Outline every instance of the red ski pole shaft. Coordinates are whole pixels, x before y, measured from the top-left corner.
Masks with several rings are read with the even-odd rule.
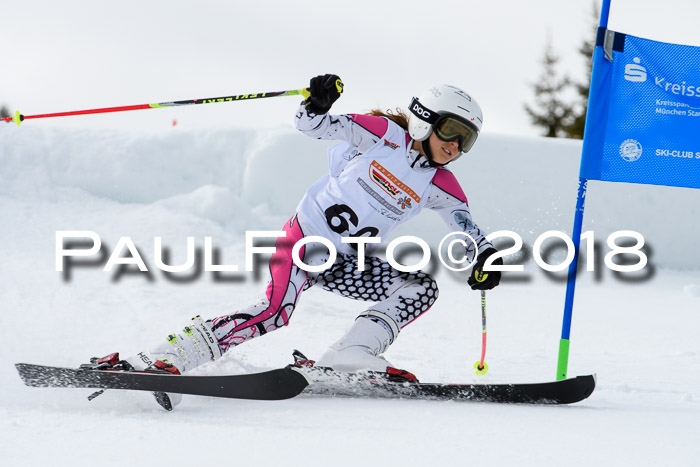
[[[480,364],[481,368],[479,369],[483,369],[484,362],[485,358],[487,337],[486,318],[486,310],[485,295],[485,291],[481,290],[481,299],[482,321],[482,348]]]
[[[486,345],[487,339],[486,316],[486,304],[485,291],[481,290],[481,305],[482,327],[482,342],[481,359],[475,363],[473,368],[475,369],[476,374],[480,375],[484,375],[488,370],[488,366],[485,362]]]
[[[286,96],[297,95],[301,95],[308,99],[309,93],[308,89],[299,89],[295,90],[259,93],[196,99],[146,104],[102,108],[73,111],[31,115],[22,115],[18,110],[13,117],[5,117],[0,120],[9,122],[13,121],[19,126],[22,121],[29,119],[57,117],[94,114],[103,113],[120,112],[156,108],[160,108],[226,102]]]

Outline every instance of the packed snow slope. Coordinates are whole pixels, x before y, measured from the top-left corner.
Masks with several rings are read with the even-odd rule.
[[[700,454],[700,304],[699,193],[695,190],[590,182],[583,229],[595,232],[595,272],[581,271],[575,301],[569,375],[598,373],[598,388],[588,400],[572,406],[553,407],[394,400],[327,399],[303,396],[284,402],[261,402],[189,397],[171,414],[160,409],[148,394],[110,391],[88,403],[89,390],[36,389],[23,387],[13,367],[16,361],[71,367],[114,351],[127,355],[161,339],[199,313],[206,318],[227,314],[253,301],[263,286],[265,263],[252,273],[210,273],[197,269],[169,276],[155,266],[154,237],[161,237],[171,265],[184,263],[189,235],[200,249],[210,236],[221,263],[243,265],[246,230],[277,230],[290,215],[307,187],[327,170],[325,151],[331,144],[306,138],[292,130],[191,132],[176,128],[164,134],[57,130],[27,121],[21,128],[0,126],[0,358],[0,451],[3,466],[173,465],[221,463],[236,465],[555,465],[697,465]],[[466,190],[475,222],[488,231],[512,230],[524,239],[523,252],[508,257],[507,262],[525,264],[524,272],[506,274],[501,286],[487,295],[489,374],[477,377],[471,368],[481,352],[480,297],[465,286],[466,274],[449,272],[435,260],[428,267],[440,284],[440,298],[428,313],[404,331],[385,356],[428,382],[540,382],[554,379],[565,287],[564,272],[544,274],[532,261],[534,239],[550,229],[571,233],[581,143],[537,138],[527,139],[485,134],[470,153],[451,167]],[[204,374],[252,372],[287,365],[295,347],[314,358],[343,333],[366,305],[313,289],[305,292],[287,328],[236,347],[217,362],[197,370]],[[639,273],[613,273],[603,263],[609,233],[629,229],[644,235],[649,264]],[[56,270],[56,231],[95,231],[102,240],[101,257],[85,259],[61,273]],[[149,270],[146,274],[132,266],[107,272],[101,270],[122,236],[132,239]],[[395,233],[424,238],[435,248],[446,231],[438,217],[427,211]],[[549,263],[561,262],[565,253],[561,242],[546,243]],[[415,253],[406,253],[405,262],[416,262]]]

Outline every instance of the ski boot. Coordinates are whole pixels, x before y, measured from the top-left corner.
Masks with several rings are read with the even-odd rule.
[[[394,382],[418,382],[416,376],[409,372],[395,367],[381,355],[393,342],[399,332],[399,328],[391,318],[379,312],[373,311],[357,318],[350,330],[327,350],[316,363],[318,367],[326,367],[341,372],[355,373],[361,371],[379,375],[384,379]]]

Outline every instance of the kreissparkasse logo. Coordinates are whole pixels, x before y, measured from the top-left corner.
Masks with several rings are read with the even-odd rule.
[[[647,78],[646,68],[640,65],[641,60],[637,57],[635,57],[632,64],[627,64],[625,67],[625,74],[624,76],[625,80],[633,82],[645,82]]]

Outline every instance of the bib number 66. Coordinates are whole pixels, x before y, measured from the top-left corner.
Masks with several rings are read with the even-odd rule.
[[[354,233],[350,233],[350,228],[358,228],[359,219],[356,213],[348,206],[344,204],[336,204],[331,206],[324,211],[327,223],[329,227],[332,231],[341,235],[348,233],[347,236],[356,237],[365,236],[373,237],[378,235],[379,231],[376,227],[368,226],[360,229]],[[357,245],[350,244],[353,249],[357,250]]]

